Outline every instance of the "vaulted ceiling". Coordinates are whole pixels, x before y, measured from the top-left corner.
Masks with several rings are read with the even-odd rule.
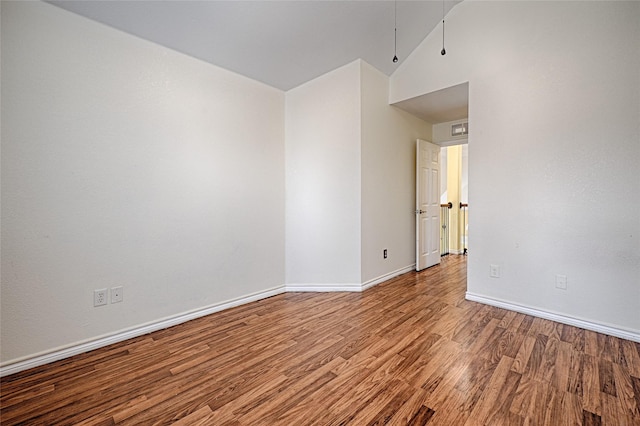
[[[51,0],[49,3],[123,31],[284,90],[288,90],[359,58],[367,62],[389,76],[430,32],[440,25],[443,17],[459,0],[433,1],[194,1],[181,0],[161,1],[121,1]],[[397,31],[397,63],[391,62],[394,55],[394,18]]]

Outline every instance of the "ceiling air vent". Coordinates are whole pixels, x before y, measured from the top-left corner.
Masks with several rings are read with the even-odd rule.
[[[466,123],[455,124],[451,126],[451,136],[458,136],[467,135],[468,133],[468,122]]]

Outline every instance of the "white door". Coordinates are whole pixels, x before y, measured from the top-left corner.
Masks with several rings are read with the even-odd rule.
[[[440,181],[440,147],[427,141],[417,140],[416,172],[416,270],[418,271],[440,263],[440,201],[439,197]]]

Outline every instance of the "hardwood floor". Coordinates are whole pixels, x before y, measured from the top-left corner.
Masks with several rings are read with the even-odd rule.
[[[464,300],[466,273],[466,257],[447,256],[442,264],[417,274],[408,273],[361,293],[288,293],[232,309],[65,360],[6,377],[1,380],[1,424],[58,425],[165,424],[188,425],[374,425],[640,425],[640,344]]]

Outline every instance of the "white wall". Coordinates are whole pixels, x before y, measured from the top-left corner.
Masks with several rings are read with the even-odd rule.
[[[320,288],[327,285],[344,287],[359,286],[361,282],[360,223],[361,176],[360,165],[361,150],[360,117],[360,61],[355,61],[294,89],[286,93],[286,285],[296,288]]]
[[[362,259],[362,283],[367,283],[399,270],[411,269],[415,264],[415,148],[417,138],[431,140],[431,125],[411,115],[388,104],[389,90],[389,78],[362,60],[361,64],[362,130],[362,239],[361,243]],[[383,260],[383,251],[386,247],[388,251],[388,258]]]
[[[277,90],[39,2],[2,2],[2,217],[1,358],[3,364],[168,317],[271,289],[284,289],[284,94]],[[93,289],[124,285],[124,302],[93,308]]]
[[[286,93],[286,256],[287,288],[293,290],[357,290],[412,267],[415,260],[415,139],[431,137],[431,125],[388,104],[388,77],[363,61],[358,60]],[[384,260],[382,254],[386,247],[389,257]]]
[[[447,16],[447,56],[440,56],[441,33],[434,30],[391,77],[390,98],[393,103],[469,80],[469,176],[470,232],[468,277],[469,295],[504,302],[632,332],[640,338],[640,180],[638,174],[640,155],[640,2],[461,2]],[[555,274],[568,276],[567,291],[555,289]],[[501,265],[502,278],[489,278],[489,264]]]

